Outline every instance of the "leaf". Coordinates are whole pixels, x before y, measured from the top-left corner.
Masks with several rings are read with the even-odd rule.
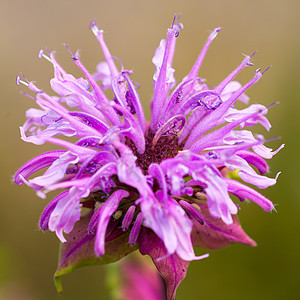
[[[185,277],[188,268],[189,262],[183,260],[176,254],[171,255],[167,256],[167,251],[165,247],[163,242],[157,237],[153,231],[149,229],[144,227],[141,232],[138,241],[139,249],[142,255],[149,255],[162,277],[165,279],[167,291],[167,299],[171,300],[175,299],[176,290],[179,285]]]
[[[223,248],[231,244],[236,243],[240,243],[245,244],[251,246],[256,246],[256,242],[247,235],[242,228],[236,215],[233,216],[233,223],[227,226],[221,219],[217,219],[213,218],[210,214],[206,203],[196,203],[200,208],[201,213],[206,221],[204,225],[202,225],[198,222],[195,219],[191,218],[194,224],[191,237],[194,246],[199,247],[210,249],[218,249]]]
[[[117,234],[115,238],[110,237],[115,234],[111,233],[105,244],[105,254],[102,256],[96,256],[94,252],[94,246],[95,234],[90,234],[87,230],[90,218],[86,217],[82,217],[75,225],[73,231],[66,236],[67,243],[61,244],[60,248],[59,263],[56,271],[54,275],[54,280],[57,291],[60,293],[62,292],[61,276],[69,273],[81,267],[107,264],[115,262],[137,249],[137,245],[131,247],[128,242],[129,232],[124,233],[120,235]]]

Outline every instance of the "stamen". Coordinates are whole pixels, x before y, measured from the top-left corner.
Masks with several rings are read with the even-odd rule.
[[[50,62],[52,63],[51,59],[49,58],[51,57],[46,56],[44,53],[43,49],[42,48],[39,52],[38,57],[40,59],[43,57],[44,58]]]
[[[283,137],[279,136],[277,136],[269,139],[265,139],[264,142],[265,143],[277,140],[279,140]]]
[[[258,51],[257,50],[249,57],[252,58]]]
[[[79,59],[79,51],[77,50],[74,56],[73,52],[70,50],[70,49],[66,43],[63,43],[63,47],[64,45],[70,54],[71,54],[72,58],[74,61]]]
[[[121,210],[117,210],[114,214],[113,216],[115,220],[118,220],[122,215],[122,211]]]
[[[27,79],[23,73],[21,73],[22,76],[29,85],[30,81]]]
[[[140,212],[137,217],[132,229],[129,236],[129,244],[132,246],[134,246],[136,242],[139,235],[141,226],[142,224],[143,218],[143,214]]]
[[[16,83],[18,87],[20,83],[20,77],[19,74],[16,78]]]
[[[20,92],[20,93],[34,100],[36,100],[34,97],[23,91]]]
[[[187,202],[183,200],[180,200],[179,203],[192,217],[202,225],[206,224],[205,223],[205,221],[202,215],[198,209],[194,206]]]
[[[95,36],[97,36],[100,30],[99,30],[96,20],[92,20],[94,21],[91,21],[89,28],[90,28]]]
[[[196,191],[195,196],[198,200],[206,201],[207,199],[207,195],[203,193],[199,192],[197,192]]]
[[[132,221],[135,211],[136,208],[135,205],[131,205],[127,211],[124,217],[122,222],[122,226],[121,226],[123,231],[127,231]]]
[[[16,78],[16,83],[18,87],[20,84],[20,83],[26,86],[27,86],[30,84],[20,79],[20,78],[19,74]]]
[[[263,74],[271,67],[273,66],[271,65],[265,69],[262,73]]]
[[[177,14],[175,13],[172,24],[171,29],[173,29],[175,22]]]
[[[265,108],[268,109],[280,103],[278,102],[280,101],[276,101],[274,102]]]

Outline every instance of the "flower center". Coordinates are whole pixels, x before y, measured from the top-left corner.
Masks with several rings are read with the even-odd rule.
[[[181,149],[182,151],[182,145],[179,145],[177,135],[173,135],[161,136],[155,145],[153,150],[153,140],[155,133],[149,129],[145,137],[145,152],[142,154],[139,153],[135,145],[131,140],[127,139],[126,144],[132,149],[133,153],[137,158],[136,165],[142,169],[144,175],[148,175],[148,167],[153,163],[160,163],[164,160],[168,158],[172,158],[176,156]]]

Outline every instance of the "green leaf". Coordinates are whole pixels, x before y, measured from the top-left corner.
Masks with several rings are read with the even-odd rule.
[[[87,230],[90,218],[82,217],[75,225],[71,233],[67,235],[65,243],[60,245],[59,263],[56,271],[54,275],[54,282],[57,290],[60,294],[62,291],[61,276],[69,273],[79,268],[88,266],[103,265],[115,262],[132,252],[136,250],[138,246],[130,246],[128,242],[129,232],[124,233],[111,240],[105,242],[105,254],[99,257],[94,254],[94,245],[95,235],[90,234]]]

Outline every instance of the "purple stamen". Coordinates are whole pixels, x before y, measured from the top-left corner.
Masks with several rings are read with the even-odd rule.
[[[249,57],[251,58],[259,51],[257,50]]]
[[[276,101],[274,102],[265,108],[267,108],[268,109],[280,103],[278,102],[280,101]]]
[[[127,211],[123,219],[122,224],[122,229],[123,231],[127,231],[128,230],[131,223],[136,209],[135,205],[131,205]]]
[[[176,13],[175,13],[171,27],[172,30],[173,28],[175,23],[176,17]]]
[[[183,200],[180,200],[179,203],[185,210],[187,210],[190,215],[194,218],[202,225],[206,224],[205,223],[205,219],[204,218],[198,209],[197,210],[194,206],[187,202]]]
[[[73,58],[74,56],[74,55],[72,51],[70,49],[66,43],[63,43],[63,47],[64,45],[68,51],[71,55]]]
[[[129,244],[132,246],[134,246],[136,242],[139,235],[142,223],[144,218],[142,213],[140,212],[137,216],[136,220],[130,233],[129,238]]]
[[[265,69],[262,73],[263,74],[273,66],[271,65]]]
[[[52,63],[51,59],[49,58],[51,57],[46,56],[44,53],[43,49],[40,49],[38,56],[39,59],[43,58],[42,57],[46,59],[47,60]],[[50,56],[50,54],[48,48],[47,50]]]
[[[20,92],[20,93],[34,100],[36,100],[34,97],[23,91]]]
[[[40,49],[38,56],[39,60],[40,59],[43,57],[44,53],[43,54],[43,49]]]
[[[19,74],[16,78],[16,83],[18,87],[21,81]]]

